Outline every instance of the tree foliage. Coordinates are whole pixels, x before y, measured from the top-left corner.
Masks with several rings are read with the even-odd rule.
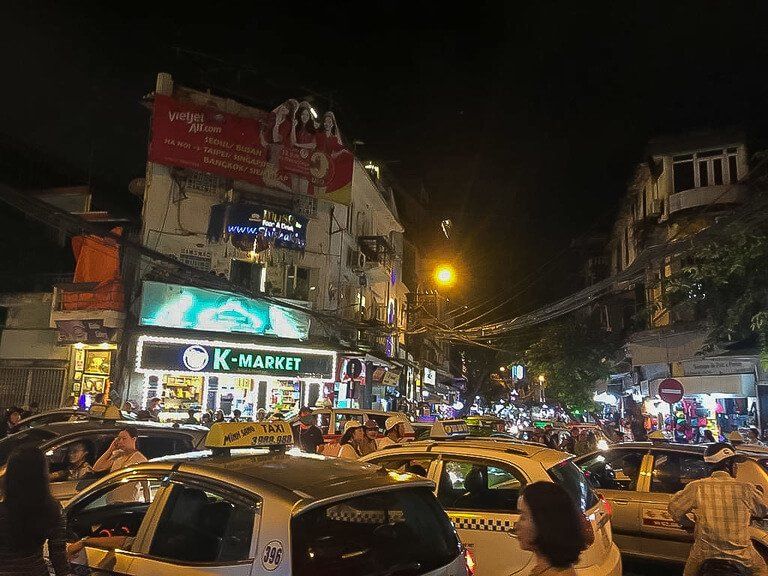
[[[572,317],[566,317],[548,325],[543,329],[540,337],[525,351],[523,361],[530,377],[534,379],[543,374],[545,378],[545,392],[547,400],[551,402],[558,402],[570,409],[589,410],[593,408],[593,398],[596,381],[607,378],[613,369],[615,356],[620,346],[612,336],[598,329],[592,329],[575,321]]]

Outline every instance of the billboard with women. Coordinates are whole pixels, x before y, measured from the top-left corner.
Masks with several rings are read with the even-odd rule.
[[[308,103],[289,100],[269,112],[255,110],[251,116],[240,116],[165,95],[155,95],[149,156],[151,162],[196,170],[289,192],[308,195],[345,204],[350,204],[353,163],[353,154],[344,146],[334,113],[330,112],[319,115]]]

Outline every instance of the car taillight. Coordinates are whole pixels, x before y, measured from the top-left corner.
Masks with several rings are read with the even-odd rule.
[[[476,564],[473,551],[467,548],[464,548],[464,556],[467,572],[467,576],[475,576]]]
[[[611,517],[613,512],[613,508],[612,503],[605,498],[602,494],[598,494],[598,497],[603,504],[603,509],[606,515],[610,517]]]

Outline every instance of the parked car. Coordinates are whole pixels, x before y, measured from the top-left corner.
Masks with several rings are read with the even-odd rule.
[[[193,451],[200,446],[208,430],[203,426],[162,424],[151,422],[104,420],[89,419],[84,421],[54,423],[43,426],[30,427],[0,440],[0,479],[5,475],[5,465],[11,452],[19,446],[37,446],[46,453],[51,473],[67,468],[69,451],[77,442],[86,445],[88,463],[92,464],[104,453],[114,439],[121,426],[130,425],[135,426],[139,433],[136,447],[148,458]],[[87,481],[65,480],[51,482],[52,491],[57,500],[64,501],[74,496]]]
[[[139,464],[113,473],[79,494],[64,509],[72,539],[89,538],[74,562],[101,574],[107,565],[109,573],[127,576],[193,574],[220,576],[317,576],[358,575],[458,576],[466,573],[466,561],[455,530],[434,496],[432,481],[410,475],[381,473],[380,467],[283,449],[293,440],[289,426],[285,423],[248,422],[213,424],[206,445],[211,450]],[[116,497],[128,481],[142,485],[142,500],[126,502]],[[120,537],[120,546],[98,537]]]
[[[594,493],[581,471],[567,454],[540,446],[490,437],[474,438],[469,436],[469,428],[462,420],[436,422],[431,439],[390,447],[363,457],[361,461],[374,463],[399,472],[421,473],[436,483],[436,496],[456,527],[462,541],[472,555],[478,574],[491,576],[526,575],[533,569],[534,554],[521,548],[512,530],[519,517],[517,505],[521,490],[528,484],[538,481],[555,482],[569,493],[588,519],[595,537],[592,545],[583,552],[576,568],[577,574],[587,576],[620,575],[622,567],[620,554],[613,540],[608,505]]]
[[[685,563],[693,540],[693,535],[675,522],[666,510],[673,494],[685,487],[689,482],[710,476],[712,468],[703,458],[706,446],[678,444],[662,442],[634,442],[613,445],[607,449],[579,457],[575,461],[595,489],[613,505],[613,526],[616,543],[625,555]],[[764,465],[744,454],[744,463],[737,465],[737,477],[761,486],[768,497],[768,474]],[[764,557],[768,557],[768,531],[757,521],[751,529],[753,542]]]

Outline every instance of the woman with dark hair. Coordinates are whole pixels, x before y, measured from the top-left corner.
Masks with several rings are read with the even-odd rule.
[[[567,492],[558,485],[548,482],[537,482],[526,486],[518,503],[520,518],[514,528],[522,549],[534,552],[536,562],[530,576],[576,576],[573,566],[578,560],[580,553],[586,546],[584,531],[584,524],[581,513]]]
[[[13,451],[9,458],[5,478],[5,499],[0,505],[0,573],[4,576],[48,576],[49,572],[43,557],[43,544],[48,541],[49,557],[57,576],[70,574],[65,548],[65,520],[61,506],[51,495],[48,472],[48,462],[40,449],[32,447],[20,447]]]

